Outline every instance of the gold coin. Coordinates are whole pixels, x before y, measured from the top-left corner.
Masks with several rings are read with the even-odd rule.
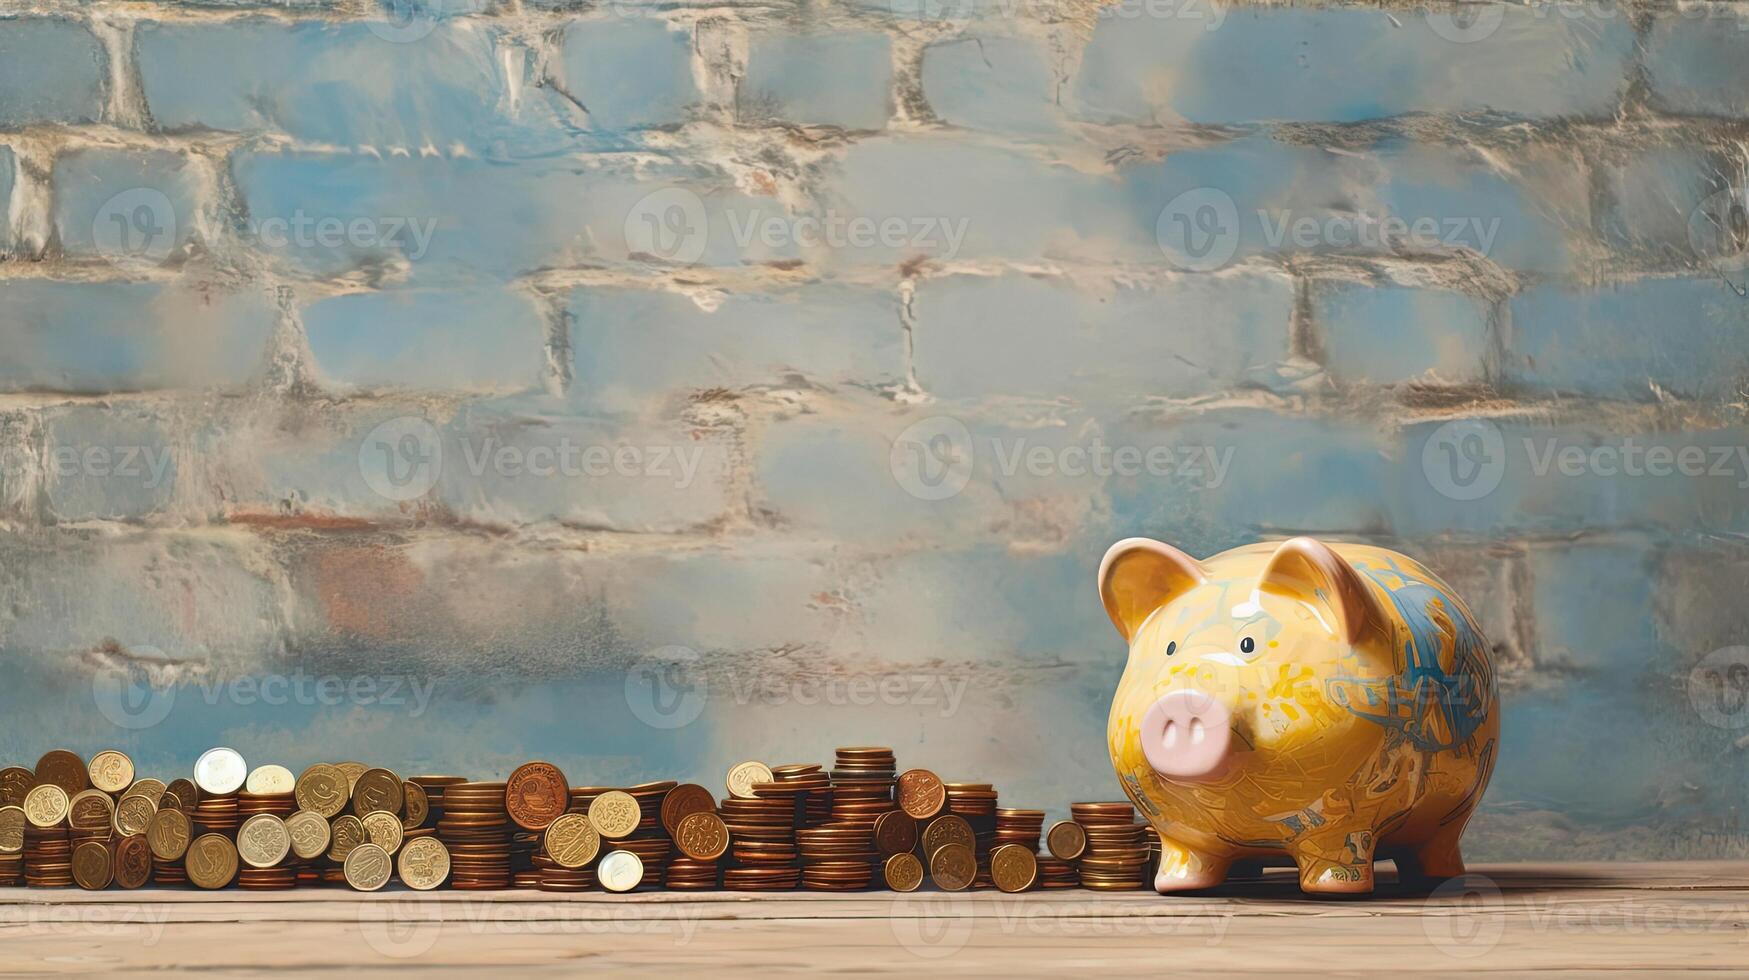
[[[0,854],[17,854],[23,852],[24,830],[27,821],[25,813],[22,807],[14,805],[0,806]]]
[[[89,776],[85,763],[75,754],[67,750],[57,749],[44,754],[37,762],[35,770],[35,780],[37,784],[51,784],[59,787],[68,798],[90,787]]]
[[[356,847],[366,842],[364,829],[360,820],[355,816],[348,814],[335,818],[331,825],[331,841],[328,857],[333,860],[342,861]]]
[[[25,797],[36,782],[35,774],[29,769],[14,766],[0,769],[0,806],[21,806]]]
[[[125,889],[139,888],[144,885],[151,876],[152,868],[152,859],[149,846],[143,835],[128,835],[119,838],[114,845],[114,883]]]
[[[125,796],[116,806],[114,817],[115,828],[120,834],[125,836],[144,833],[149,827],[157,809],[150,797],[144,795]]]
[[[190,842],[191,827],[187,815],[179,810],[171,808],[160,810],[153,816],[146,835],[154,857],[161,861],[171,862],[182,858],[186,852]]]
[[[236,875],[238,868],[238,852],[230,840],[221,834],[210,833],[202,836],[189,845],[184,862],[188,877],[196,886],[205,889],[218,889],[229,885]]]
[[[355,815],[362,817],[376,811],[384,811],[397,816],[403,807],[402,780],[390,770],[377,768],[368,770],[361,774],[352,787],[352,808]]]
[[[330,830],[328,821],[318,813],[308,810],[299,810],[286,819],[286,826],[291,839],[291,849],[300,859],[312,859],[320,856],[328,849],[330,842]]]
[[[185,811],[191,810],[199,801],[199,793],[192,780],[185,778],[179,778],[159,790],[156,799],[159,809],[165,808],[166,804]],[[136,789],[146,782],[158,783],[158,780],[138,780],[135,785]]]
[[[613,840],[621,839],[631,834],[637,827],[641,819],[641,809],[636,799],[629,794],[618,790],[608,790],[592,800],[588,809],[588,818],[603,837]]]
[[[87,774],[92,786],[107,793],[120,793],[128,788],[134,780],[134,765],[131,759],[122,752],[114,750],[104,750],[93,756],[87,768]]]
[[[294,792],[296,780],[290,771],[283,766],[268,764],[256,768],[248,774],[244,787],[246,792],[256,795],[276,795]]]
[[[444,844],[435,837],[421,837],[407,842],[398,856],[396,865],[401,881],[410,888],[417,890],[429,890],[438,887],[448,876],[451,866],[449,853]]]
[[[697,861],[715,861],[729,848],[730,835],[725,823],[717,814],[708,812],[696,812],[684,817],[677,826],[674,835],[674,843],[687,857]]]
[[[74,880],[81,888],[89,890],[101,890],[109,885],[113,876],[113,863],[109,850],[104,844],[94,841],[86,841],[75,848],[72,859],[72,872]]]
[[[115,802],[108,794],[101,790],[93,788],[80,792],[69,801],[67,820],[72,829],[90,832],[95,831],[110,831],[113,827]]]
[[[883,870],[885,881],[890,889],[901,892],[910,892],[915,890],[921,885],[924,875],[923,866],[914,854],[907,852],[892,855],[886,860]]]
[[[313,812],[325,818],[332,818],[344,810],[350,797],[349,782],[345,773],[336,766],[318,763],[307,768],[295,783],[295,798],[300,808]]]
[[[972,847],[957,843],[946,843],[937,848],[930,856],[930,874],[933,881],[944,890],[957,891],[966,889],[975,878],[977,870],[975,855]]]
[[[39,828],[47,828],[59,825],[68,816],[69,802],[67,794],[59,785],[52,783],[44,783],[32,789],[25,798],[23,808],[30,823]]]
[[[348,884],[357,891],[375,891],[384,886],[390,878],[394,865],[388,852],[377,844],[363,843],[350,850],[343,863],[343,873]]]
[[[1014,893],[1026,891],[1032,887],[1037,878],[1037,859],[1031,848],[1018,844],[1005,844],[994,849],[990,854],[990,868],[992,880],[1000,890],[1006,893]]]
[[[276,815],[264,813],[252,816],[242,824],[237,833],[237,851],[242,862],[254,868],[269,868],[278,865],[286,856],[290,849],[291,839],[289,831],[283,820]]]
[[[971,848],[975,847],[975,837],[969,823],[959,816],[952,814],[947,814],[935,818],[925,826],[921,835],[924,854],[932,856],[939,847],[952,843]]]
[[[148,777],[144,777],[134,781],[122,795],[126,796],[142,795],[152,800],[155,806],[160,804],[161,799],[167,790],[166,785],[160,780]],[[194,798],[192,780],[178,779],[172,785],[186,784],[190,794],[181,798],[191,802]]]
[[[402,822],[404,829],[410,830],[422,827],[429,814],[429,801],[426,791],[417,783],[404,781],[402,786],[403,798],[403,807]]]
[[[754,798],[753,784],[773,782],[775,778],[770,768],[764,764],[756,761],[748,761],[735,766],[729,771],[727,779],[727,789],[731,796],[745,799]]]
[[[347,792],[350,797],[359,777],[370,768],[362,763],[352,761],[334,763],[335,768],[342,772],[347,781]]]
[[[548,856],[562,867],[573,869],[585,867],[598,855],[602,838],[589,818],[581,814],[567,813],[557,818],[545,829],[543,841]]]
[[[403,837],[403,830],[400,818],[390,811],[377,810],[366,814],[360,820],[365,836],[365,842],[381,846],[388,854],[393,855],[400,847]]]
[[[1055,823],[1049,828],[1046,837],[1047,846],[1051,854],[1060,860],[1070,861],[1081,857],[1086,848],[1087,838],[1085,830],[1074,820],[1063,820]]]

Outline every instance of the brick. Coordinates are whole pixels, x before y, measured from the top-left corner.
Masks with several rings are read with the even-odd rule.
[[[1645,65],[1655,105],[1669,112],[1742,118],[1749,109],[1743,94],[1749,87],[1749,10],[1711,3],[1676,12],[1666,12],[1653,19],[1646,41]]]
[[[1490,333],[1486,303],[1453,291],[1395,287],[1327,284],[1314,289],[1314,315],[1324,341],[1327,369],[1333,378],[1346,383],[1401,383],[1410,381],[1457,384],[1483,380]]]
[[[1702,398],[1730,398],[1740,391],[1749,370],[1749,359],[1741,342],[1749,310],[1725,283],[1705,278],[1640,280],[1609,289],[1572,289],[1551,285],[1537,287],[1511,299],[1513,330],[1509,373],[1530,389],[1642,400],[1658,398],[1655,388],[1674,395]]]
[[[0,144],[0,255],[6,255],[11,246],[11,198],[16,176],[14,155],[9,147]]]
[[[1686,431],[1608,431],[1596,426],[1558,426],[1491,418],[1478,426],[1473,420],[1427,421],[1404,427],[1395,455],[1401,462],[1384,497],[1390,502],[1391,524],[1399,534],[1424,537],[1453,531],[1492,538],[1604,529],[1655,529],[1672,535],[1702,531],[1734,535],[1749,525],[1749,430],[1739,427]]]
[[[530,298],[495,286],[468,289],[402,290],[341,295],[312,304],[302,315],[310,350],[323,379],[362,387],[484,391],[533,389],[541,386],[547,328]]]
[[[172,507],[180,479],[189,479],[198,466],[195,441],[177,423],[148,406],[123,404],[107,409],[79,406],[53,411],[45,421],[43,476],[49,513],[59,523],[98,520],[135,521],[166,512]]]
[[[1532,8],[1493,7],[1482,13],[1473,34],[1454,30],[1447,11],[1408,11],[1398,19],[1359,9],[1222,10],[1203,3],[1150,4],[1137,0],[1104,9],[1064,99],[1076,115],[1094,121],[1232,123],[1270,120],[1348,122],[1419,112],[1487,110],[1536,117],[1611,114],[1625,86],[1635,36],[1629,18],[1615,7],[1544,6]]]
[[[99,393],[174,387],[223,387],[245,383],[259,367],[265,342],[275,320],[272,306],[260,292],[225,293],[208,284],[98,283],[15,280],[0,283],[0,344],[8,353],[0,362],[0,391],[46,390]]]
[[[136,30],[137,59],[146,97],[156,123],[166,129],[212,128],[221,130],[282,132],[307,141],[415,152],[433,148],[447,153],[456,142],[474,143],[499,125],[498,107],[505,89],[489,30],[469,21],[412,22],[417,39],[403,44],[394,22],[280,23],[262,18],[220,23],[141,23]]]
[[[80,25],[66,20],[32,17],[0,19],[0,130],[17,129],[40,123],[84,123],[96,121],[102,114],[102,69],[105,55],[96,38]]]
[[[335,157],[323,154],[242,154],[234,168],[253,223],[260,229],[276,220],[277,238],[263,246],[272,257],[305,274],[328,276],[393,268],[413,285],[451,286],[456,282],[507,278],[540,269],[600,262],[624,262],[648,243],[636,236],[649,233],[644,218],[664,219],[671,200],[649,195],[678,193],[696,203],[701,222],[683,214],[683,230],[670,245],[699,244],[696,256],[675,248],[667,254],[707,265],[734,265],[795,256],[794,248],[766,249],[756,237],[742,249],[730,216],[783,213],[774,202],[752,198],[705,180],[688,168],[653,169],[647,179],[580,169],[570,159],[498,164],[477,159]],[[359,219],[367,236],[347,232]],[[331,234],[320,234],[319,221],[331,222]],[[311,197],[311,186],[322,187],[322,195]]]
[[[1654,260],[1681,263],[1697,255],[1703,259],[1718,254],[1712,226],[1706,205],[1730,187],[1731,164],[1717,155],[1691,147],[1659,145],[1602,169],[1609,190],[1610,206],[1601,223],[1601,234],[1611,247],[1645,255]]]
[[[564,78],[569,92],[588,106],[590,123],[599,129],[614,130],[677,124],[685,120],[687,111],[700,98],[692,74],[689,36],[659,20],[612,17],[605,20],[578,21],[566,28],[563,49]]]
[[[848,31],[829,34],[759,34],[753,38],[746,73],[737,90],[737,116],[745,123],[770,119],[806,124],[823,124],[855,129],[880,129],[891,114],[891,44],[884,32]]]
[[[62,248],[71,254],[95,256],[122,262],[141,261],[155,265],[195,237],[206,195],[202,177],[193,162],[180,153],[157,151],[80,150],[62,154],[54,160],[53,177],[56,231]]]
[[[926,48],[922,66],[922,83],[931,108],[946,123],[983,131],[1032,136],[1048,134],[1061,128],[1063,115],[1055,100],[1058,86],[1045,45],[1032,38],[993,34],[940,41]]]
[[[912,301],[914,351],[918,380],[929,393],[945,399],[973,401],[1004,397],[1069,400],[1102,411],[1139,403],[1147,397],[1190,397],[1247,385],[1283,387],[1294,286],[1285,274],[1248,273],[1222,276],[1183,275],[1154,286],[1077,286],[1064,280],[1016,275],[925,280]],[[1086,357],[1088,350],[1109,352],[1115,356]]]
[[[719,388],[742,390],[759,386],[874,386],[902,381],[906,374],[897,296],[890,290],[814,283],[795,289],[714,297],[716,305],[708,310],[692,299],[673,293],[610,287],[585,287],[571,293],[571,346],[575,363],[574,391],[580,404],[609,411],[654,410],[695,392]]]

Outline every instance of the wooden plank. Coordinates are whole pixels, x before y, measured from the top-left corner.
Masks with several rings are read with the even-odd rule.
[[[284,893],[0,889],[0,973],[77,973],[128,968],[195,968],[225,972],[374,972],[406,969],[475,973],[498,967],[544,972],[710,969],[717,972],[1039,973],[1072,970],[1394,973],[1452,974],[1531,969],[1662,973],[1676,968],[1749,972],[1749,862],[1676,864],[1484,866],[1464,882],[1420,896],[1388,884],[1373,900],[1305,900],[1281,875],[1191,898],[1072,891],[1011,896],[985,892],[966,894],[581,894],[302,890]]]

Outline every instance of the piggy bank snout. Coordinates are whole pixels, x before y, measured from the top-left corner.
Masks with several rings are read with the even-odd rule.
[[[1139,727],[1144,754],[1152,768],[1168,779],[1191,781],[1218,776],[1224,769],[1230,753],[1232,716],[1227,707],[1214,697],[1204,692],[1192,689],[1174,691],[1159,698],[1146,712]]]

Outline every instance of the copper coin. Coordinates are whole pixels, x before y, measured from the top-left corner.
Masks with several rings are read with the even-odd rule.
[[[692,813],[717,811],[715,797],[705,788],[697,784],[687,783],[675,787],[667,792],[660,807],[660,821],[671,836],[681,820]]]
[[[1037,857],[1030,848],[1019,844],[1006,844],[994,849],[990,854],[990,868],[991,878],[999,889],[1006,893],[1022,892],[1031,888],[1037,879]]]
[[[722,819],[714,813],[695,812],[681,820],[674,834],[674,844],[689,858],[699,861],[709,861],[717,859],[727,850],[730,843],[730,834]]]
[[[403,807],[402,820],[404,829],[410,830],[422,827],[430,813],[429,799],[425,788],[414,782],[403,781]]]
[[[35,784],[35,775],[31,770],[13,766],[0,770],[0,806],[21,806],[25,796]]]
[[[184,865],[190,880],[198,887],[205,889],[217,889],[229,885],[236,875],[239,861],[236,849],[230,840],[221,834],[209,833],[195,840],[189,847],[184,859]]]
[[[568,809],[569,801],[568,785],[561,771],[550,763],[537,761],[527,763],[517,768],[506,783],[504,791],[505,806],[510,816],[519,826],[529,830],[542,830]]]
[[[351,793],[353,815],[361,818],[370,813],[382,811],[399,816],[403,805],[403,782],[394,772],[382,768],[373,768],[361,773],[353,783]],[[310,808],[300,800],[300,806]]]
[[[72,873],[75,881],[81,888],[89,890],[101,890],[109,885],[113,877],[113,863],[109,850],[104,844],[93,841],[88,841],[75,848],[72,861]]]
[[[163,809],[155,814],[147,830],[146,837],[154,857],[163,862],[177,861],[183,857],[190,843],[191,827],[188,818],[182,811],[174,809]]]
[[[884,813],[876,819],[873,829],[873,842],[882,854],[893,855],[913,851],[918,839],[917,821],[900,809]]]
[[[897,791],[900,807],[912,817],[921,820],[932,817],[940,812],[947,799],[946,787],[935,773],[922,769],[911,769],[897,776]]]
[[[57,749],[45,753],[38,761],[35,768],[35,780],[37,785],[50,784],[57,786],[70,798],[90,787],[88,770],[84,762],[75,754],[67,750]]]
[[[1047,847],[1052,855],[1061,860],[1073,860],[1082,856],[1087,844],[1087,834],[1079,824],[1071,820],[1063,820],[1053,824],[1047,833],[1046,838]]]
[[[969,823],[957,815],[950,814],[936,817],[924,827],[921,836],[924,853],[931,856],[939,848],[947,844],[961,844],[969,849],[975,847],[975,836]]]
[[[144,834],[134,834],[120,837],[115,845],[113,878],[116,884],[125,889],[139,888],[147,882],[152,872],[152,853]]]
[[[940,887],[949,891],[958,891],[968,888],[977,875],[977,863],[972,847],[956,843],[948,843],[941,846],[932,853],[929,866],[931,879]]]

